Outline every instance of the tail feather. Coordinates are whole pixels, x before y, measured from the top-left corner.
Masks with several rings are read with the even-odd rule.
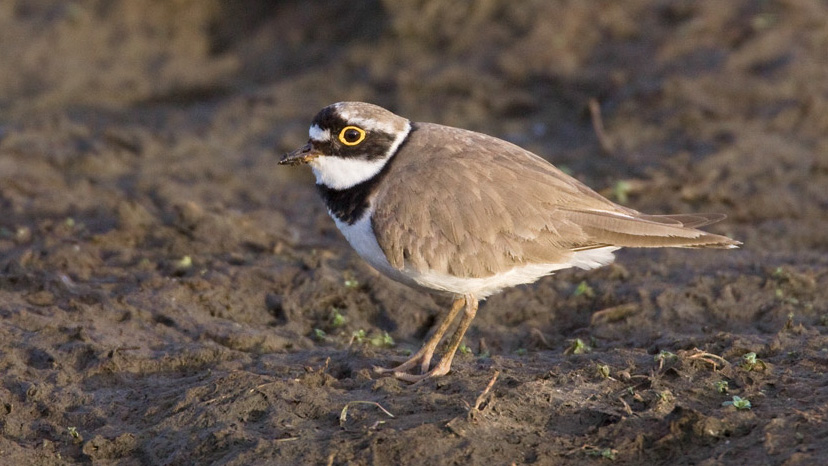
[[[706,232],[695,228],[721,220],[726,216],[718,214],[638,215],[636,216],[604,211],[578,211],[572,210],[565,213],[565,218],[580,226],[595,244],[623,247],[673,247],[696,248],[737,248],[741,243],[727,237]]]
[[[659,215],[642,215],[638,218],[659,223],[671,224],[688,228],[697,228],[718,222],[726,218],[725,214],[712,213],[714,214],[681,214]]]

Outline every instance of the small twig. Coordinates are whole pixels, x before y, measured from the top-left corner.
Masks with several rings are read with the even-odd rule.
[[[727,360],[720,356],[695,348],[692,352],[688,357],[688,359],[699,360],[707,363],[712,365],[714,371],[718,370],[718,366],[717,361],[722,364],[722,368],[729,364]]]
[[[467,420],[471,421],[475,419],[476,414],[480,412],[480,407],[485,401],[489,393],[496,381],[499,376],[500,372],[499,370],[496,370],[485,388],[481,394],[477,398],[473,407],[470,408],[467,413]]]
[[[591,115],[593,127],[597,138],[602,149],[606,155],[612,155],[614,151],[614,145],[605,132],[602,118],[600,105],[596,98],[592,98],[589,102],[589,107]]]
[[[116,353],[120,352],[134,350],[138,350],[142,348],[139,346],[123,346],[121,347],[115,348],[114,351]]]
[[[536,336],[540,341],[546,348],[547,349],[553,349],[553,348],[540,330],[536,328],[532,328],[530,332],[530,334]]]
[[[359,404],[363,404],[374,405],[387,415],[392,418],[396,417],[378,403],[370,401],[351,401],[346,404],[343,408],[340,414],[339,421],[341,427],[343,427],[347,420],[347,415],[349,408],[353,405]]]
[[[299,437],[285,437],[287,438],[282,438],[274,440],[275,443],[280,443],[298,440],[301,438]]]
[[[633,415],[633,412],[629,404],[624,400],[622,396],[619,396],[618,398],[624,406],[624,408],[625,412],[629,415]]]

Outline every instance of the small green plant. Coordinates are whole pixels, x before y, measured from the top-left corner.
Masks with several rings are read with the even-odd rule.
[[[585,451],[588,456],[597,457],[614,461],[616,458],[617,451],[611,448],[602,448],[586,445],[581,448]]]
[[[584,296],[588,298],[592,298],[596,295],[592,287],[590,287],[586,281],[581,281],[578,285],[573,293],[575,297],[576,296]]]
[[[341,313],[339,309],[333,307],[332,312],[330,317],[331,327],[336,328],[343,326],[347,321],[345,317]]]
[[[729,385],[728,381],[724,380],[721,380],[714,383],[714,387],[718,393],[725,394],[727,394],[729,390]]]
[[[732,401],[726,401],[722,403],[722,406],[732,406],[739,410],[747,410],[751,409],[751,404],[748,399],[744,399],[735,395],[732,397]]]
[[[471,355],[473,353],[472,352],[471,348],[466,345],[464,341],[463,343],[461,343],[458,349],[461,354],[467,355]]]
[[[658,369],[659,371],[663,369],[665,362],[672,362],[678,359],[678,356],[674,353],[662,349],[659,353],[654,356],[654,361],[658,363]]]
[[[628,195],[632,188],[632,185],[628,181],[624,180],[619,180],[614,184],[613,188],[612,193],[616,201],[621,204],[625,204],[629,201]]]
[[[528,352],[529,351],[525,348],[518,348],[515,352],[516,355],[521,356],[525,356]]]
[[[362,328],[352,333],[350,344],[354,342],[358,344],[370,343],[372,345],[378,347],[392,347],[396,344],[393,338],[386,332],[384,332],[380,335],[372,337],[368,337],[367,333]]]
[[[178,270],[185,270],[190,269],[193,265],[192,259],[190,255],[185,255],[179,260],[174,263],[174,267]]]
[[[74,443],[79,444],[83,442],[83,438],[75,426],[71,426],[67,428],[69,434],[72,438]]]
[[[654,361],[657,362],[662,363],[665,361],[675,361],[678,357],[676,354],[662,349],[659,353],[654,356]]]
[[[383,332],[383,334],[372,338],[368,341],[374,346],[381,347],[393,347],[395,344],[395,342],[391,336],[387,332]]]
[[[608,365],[604,364],[597,364],[597,371],[599,376],[605,379],[611,378],[610,377],[610,368]]]
[[[742,358],[742,362],[741,366],[747,371],[762,370],[766,369],[766,365],[762,360],[758,358],[755,352],[750,352],[745,354]]]
[[[564,352],[564,354],[582,354],[590,352],[593,349],[585,343],[580,338],[576,338],[568,348]]]
[[[362,329],[356,330],[358,331],[353,332],[351,340],[352,342],[355,341],[359,344],[361,344],[365,341],[367,336],[365,331]]]
[[[347,288],[354,289],[359,287],[359,282],[355,279],[346,279],[344,282],[344,286]]]
[[[321,341],[326,339],[327,335],[325,331],[319,328],[314,328],[313,331],[313,335],[316,339]]]
[[[666,403],[670,402],[674,400],[674,398],[672,394],[669,390],[665,390],[657,393],[658,401],[660,403]]]

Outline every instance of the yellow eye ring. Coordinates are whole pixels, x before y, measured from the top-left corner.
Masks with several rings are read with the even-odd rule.
[[[354,126],[346,126],[340,131],[338,138],[340,142],[348,146],[354,146],[360,143],[364,140],[366,136],[366,132],[362,129],[358,127]]]

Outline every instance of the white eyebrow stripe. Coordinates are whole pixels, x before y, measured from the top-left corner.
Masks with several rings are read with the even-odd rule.
[[[336,104],[336,111],[341,118],[348,122],[348,124],[357,126],[367,131],[378,131],[393,134],[401,129],[392,122],[390,121],[386,122],[379,120],[364,118],[359,117],[343,108],[343,105]]]
[[[349,124],[353,124],[369,132],[376,131],[392,134],[396,133],[400,129],[393,124],[393,123],[355,117],[345,117]]]
[[[331,137],[330,131],[327,129],[324,130],[314,123],[309,130],[309,137],[313,140],[319,142],[323,142],[330,141]]]

